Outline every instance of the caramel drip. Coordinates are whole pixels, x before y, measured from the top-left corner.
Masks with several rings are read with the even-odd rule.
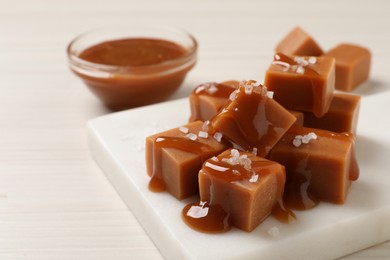
[[[162,148],[173,148],[178,149],[182,151],[198,154],[202,162],[208,158],[203,158],[203,154],[208,154],[212,148],[208,145],[200,142],[191,140],[186,138],[174,137],[168,137],[160,136],[154,141],[153,148],[153,162],[152,175],[151,179],[149,183],[149,190],[156,192],[160,192],[165,190],[165,183],[162,177],[161,161],[162,159]]]
[[[283,223],[292,223],[296,221],[296,216],[293,211],[288,208],[287,208],[282,199],[280,199],[275,205],[272,211],[272,215],[279,221]]]
[[[312,172],[307,168],[307,164],[309,157],[305,157],[307,158],[299,159],[296,158],[292,160],[296,162],[289,167],[295,170],[296,174],[287,176],[283,199],[285,204],[289,208],[299,210],[305,210],[310,209],[316,206],[321,201],[312,191],[310,187],[310,183]]]

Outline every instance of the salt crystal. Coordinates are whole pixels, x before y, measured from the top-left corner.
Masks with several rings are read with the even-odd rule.
[[[303,57],[296,56],[295,58],[294,56],[294,61],[300,65],[301,65],[304,59]]]
[[[214,156],[210,159],[213,161],[218,162],[220,160],[215,156]]]
[[[160,142],[165,140],[165,138],[159,137],[156,139],[156,142]]]
[[[237,170],[234,169],[232,170],[233,174],[238,175],[240,175],[240,172]]]
[[[274,226],[275,227],[270,227],[272,228],[268,229],[268,234],[273,237],[279,236],[280,232],[280,229],[278,227]]]
[[[197,139],[197,135],[192,133],[190,133],[186,135],[189,139],[195,141]]]
[[[302,66],[298,66],[296,70],[296,73],[300,74],[304,74],[305,70]]]
[[[275,54],[274,57],[274,59],[279,60],[280,60],[280,56],[277,54]]]
[[[250,95],[251,94],[253,90],[253,86],[251,85],[245,85],[245,94]]]
[[[308,60],[309,63],[312,64],[316,64],[317,61],[315,57],[310,57]]]
[[[257,155],[257,152],[258,150],[255,146],[252,150],[252,154]]]
[[[237,106],[235,109],[234,107],[234,111],[237,112],[238,110]]]
[[[198,136],[202,138],[208,138],[208,133],[203,131],[199,131]]]
[[[254,183],[258,181],[259,176],[257,174],[253,174],[249,180],[249,182]]]
[[[205,88],[202,84],[201,86],[198,86],[195,91],[196,94],[200,93],[201,91],[205,90]]]
[[[235,99],[238,92],[239,91],[234,91],[229,95],[229,99],[232,101],[234,101],[234,99]]]
[[[249,171],[250,169],[251,171],[251,165],[252,161],[246,156],[248,155],[243,155],[239,157],[239,164],[243,166],[245,169]]]
[[[213,94],[218,91],[218,89],[214,84],[210,86],[208,86],[210,87],[205,90],[210,94]]]
[[[267,96],[268,91],[266,86],[263,86],[262,89],[262,96]]]
[[[294,137],[293,144],[295,147],[299,147],[302,143],[301,139],[295,138]]]
[[[271,99],[273,99],[274,92],[272,91],[267,91],[267,97]]]
[[[232,149],[230,153],[232,157],[239,157],[240,154],[238,150],[236,149]]]
[[[311,138],[309,139],[313,139],[316,140],[318,138],[316,134],[313,132],[311,132],[307,135]]]
[[[198,219],[198,218],[202,218],[208,215],[209,208],[208,207],[204,207],[204,205],[200,205],[202,206],[191,206],[191,207],[187,212],[187,216]]]
[[[213,136],[216,141],[221,142],[223,136],[222,133],[218,132],[216,132]]]
[[[186,134],[190,131],[189,130],[187,127],[181,126],[179,127],[179,131],[185,134]]]
[[[208,126],[210,123],[209,119],[208,121],[207,119],[203,124],[202,126],[202,130],[207,132],[208,130]]]

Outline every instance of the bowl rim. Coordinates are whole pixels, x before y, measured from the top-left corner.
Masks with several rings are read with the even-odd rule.
[[[198,43],[195,37],[185,30],[177,27],[154,25],[144,25],[140,26],[108,26],[100,27],[83,32],[70,41],[66,49],[68,60],[71,67],[74,66],[82,69],[112,73],[122,73],[126,74],[131,73],[147,74],[151,71],[166,71],[179,66],[182,66],[188,63],[194,63],[196,59],[198,48]],[[74,45],[85,37],[92,34],[106,31],[111,28],[123,30],[140,29],[151,29],[171,32],[180,34],[190,40],[191,44],[190,48],[186,48],[186,54],[174,59],[163,61],[162,63],[140,66],[130,66],[110,65],[92,62],[81,58],[75,53]],[[159,37],[154,37],[153,36],[144,38],[159,39]],[[183,45],[173,40],[171,41],[181,46]],[[134,36],[130,36],[127,38],[135,38]],[[90,45],[89,48],[95,45]]]

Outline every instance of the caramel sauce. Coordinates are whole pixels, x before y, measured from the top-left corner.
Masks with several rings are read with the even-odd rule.
[[[294,163],[290,165],[290,169],[295,169],[296,172],[299,172],[299,174],[295,174],[291,176],[287,174],[286,177],[286,183],[284,191],[283,201],[288,208],[299,210],[305,210],[310,209],[314,207],[319,204],[320,200],[312,191],[310,188],[310,180],[312,172],[307,169],[307,163],[308,157],[302,159],[298,158],[293,159]]]
[[[195,65],[197,52],[173,42],[161,39],[149,38],[127,38],[115,40],[102,42],[88,48],[77,55],[79,60],[83,61],[83,65],[75,65],[71,67],[74,73],[80,77],[94,94],[103,101],[106,106],[114,110],[120,110],[155,103],[166,99],[180,86],[189,70]],[[87,62],[92,63],[84,65]]]
[[[201,156],[206,153],[212,149],[209,145],[196,141],[191,140],[186,138],[176,137],[168,137],[160,136],[154,141],[153,154],[153,163],[152,174],[151,179],[148,186],[150,191],[157,192],[161,192],[165,190],[165,183],[162,177],[161,167],[162,153],[162,148],[173,148],[178,149],[182,151],[193,153],[199,155],[202,162],[207,159]]]
[[[197,98],[194,98],[191,104],[191,112],[192,112],[191,116],[189,120],[190,122],[202,119],[201,114],[201,105],[199,104],[199,100],[197,96],[204,95],[211,96],[217,98],[222,98],[228,100],[228,99],[230,95],[236,88],[230,85],[225,84],[221,84],[213,82],[209,82],[211,83],[205,83],[201,84],[195,88],[192,92],[192,94]]]
[[[128,39],[122,39],[104,42],[93,46],[83,51],[79,56],[82,59],[99,64],[119,66],[133,66],[138,67],[158,64],[170,60],[175,59],[186,54],[186,49],[175,43],[161,39],[141,38],[130,38]]]
[[[210,205],[206,204],[202,206],[199,202],[198,202],[188,204],[183,208],[182,213],[182,217],[184,221],[188,226],[197,231],[205,233],[221,233],[229,231],[231,228],[231,224],[229,218],[229,214],[219,205]],[[206,217],[194,218],[187,215],[191,207],[200,207],[208,210]]]
[[[296,216],[292,210],[286,207],[285,203],[284,203],[283,199],[280,199],[275,205],[272,211],[272,215],[279,221],[283,223],[292,223],[296,221]]]

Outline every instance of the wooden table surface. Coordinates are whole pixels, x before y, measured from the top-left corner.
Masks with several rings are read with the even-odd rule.
[[[195,69],[190,73],[182,88],[170,98],[186,97],[197,83],[235,79],[257,79],[261,80],[272,56],[273,48],[277,41],[296,25],[300,25],[314,36],[324,49],[328,49],[341,42],[353,42],[369,47],[373,52],[372,82],[376,88],[389,88],[390,40],[390,1],[310,1],[306,0],[284,1],[232,1],[211,1],[203,0],[191,1],[169,0],[138,1],[128,0],[69,0],[65,1],[35,0],[0,0],[0,251],[0,259],[162,259],[161,255],[91,157],[86,138],[86,121],[109,112],[68,69],[65,51],[67,45],[72,38],[89,29],[109,25],[161,24],[183,28],[193,33],[200,43],[199,61]],[[345,257],[345,259],[390,259],[390,241]],[[371,86],[367,83],[360,92],[364,93]]]

